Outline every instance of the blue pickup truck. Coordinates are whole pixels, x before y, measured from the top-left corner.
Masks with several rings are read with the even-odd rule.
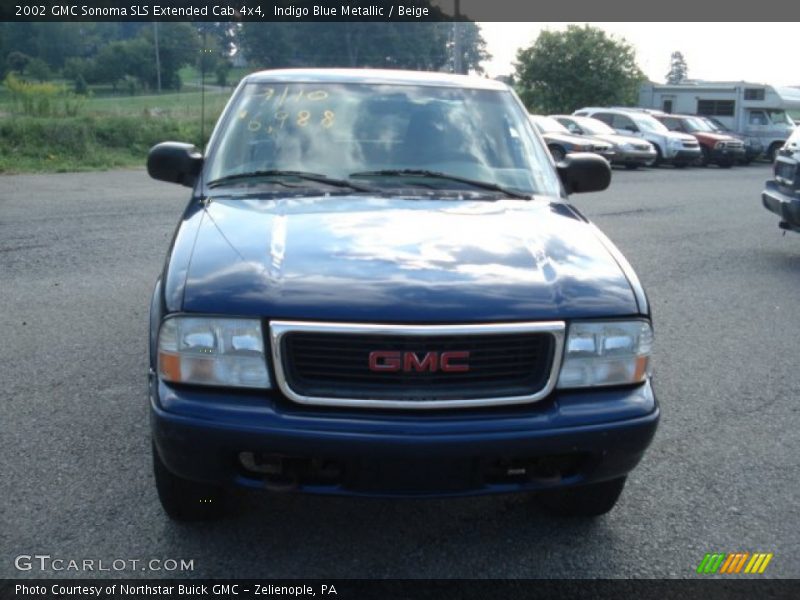
[[[650,381],[653,337],[648,300],[633,270],[614,244],[567,201],[568,194],[606,189],[612,176],[607,161],[594,154],[572,154],[555,164],[517,96],[504,84],[491,80],[433,73],[357,70],[278,70],[249,74],[238,86],[212,134],[205,156],[190,144],[165,141],[147,156],[151,177],[192,187],[192,194],[176,230],[151,302],[149,392],[155,479],[162,506],[172,519],[199,520],[224,515],[226,489],[236,485],[276,492],[409,497],[525,492],[556,515],[596,516],[611,510],[654,435],[660,413]]]

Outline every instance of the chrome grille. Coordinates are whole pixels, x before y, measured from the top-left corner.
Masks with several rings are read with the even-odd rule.
[[[289,322],[270,322],[272,350],[277,380],[282,391],[289,399],[299,403],[334,406],[369,406],[391,408],[439,408],[532,402],[546,396],[555,384],[563,346],[564,324],[560,322],[451,326],[418,326]],[[435,361],[451,352],[468,353],[469,371],[443,372]],[[384,357],[391,354],[394,370],[374,370],[370,368],[370,353]]]
[[[798,163],[796,161],[782,157],[778,157],[775,163],[774,171],[776,181],[781,184],[791,186],[800,187],[800,181],[796,181],[800,174],[797,167]]]

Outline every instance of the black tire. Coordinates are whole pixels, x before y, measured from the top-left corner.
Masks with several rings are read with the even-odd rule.
[[[705,147],[701,147],[701,156],[699,159],[699,164],[703,167],[707,167],[710,163],[710,151]]]
[[[770,163],[774,163],[779,149],[782,147],[782,144],[778,142],[774,142],[769,148],[766,155]]]
[[[639,165],[636,163],[626,163],[625,166],[626,169],[631,170],[635,170],[639,168]]]
[[[651,161],[644,166],[651,167],[656,167],[660,166],[663,162],[663,156],[659,146],[653,143],[656,153],[656,157]]]
[[[555,162],[559,162],[565,158],[566,154],[565,150],[559,146],[550,146],[549,149],[553,158]]]
[[[545,491],[540,493],[538,499],[540,505],[548,512],[556,516],[571,517],[594,517],[602,515],[610,511],[615,505],[625,485],[626,476],[608,481],[580,486]]]
[[[154,444],[152,450],[154,472],[159,499],[164,510],[171,519],[181,521],[206,521],[221,518],[225,513],[225,496],[223,487],[191,481],[180,477],[170,472],[161,459]]]

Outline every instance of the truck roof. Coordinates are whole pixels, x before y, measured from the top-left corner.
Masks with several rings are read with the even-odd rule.
[[[460,75],[445,73],[382,69],[281,69],[256,72],[245,76],[246,82],[331,83],[387,84],[466,88],[504,91],[509,89],[507,85],[499,81],[476,76]]]

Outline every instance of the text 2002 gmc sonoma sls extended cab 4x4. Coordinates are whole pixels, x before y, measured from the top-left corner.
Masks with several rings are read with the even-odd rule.
[[[203,519],[221,515],[227,486],[328,494],[413,497],[518,492],[532,493],[553,513],[592,516],[610,511],[654,434],[660,414],[649,379],[653,337],[648,300],[633,270],[611,241],[566,201],[569,193],[605,190],[612,176],[606,160],[593,154],[574,154],[555,165],[514,91],[499,82],[460,76],[393,71],[287,70],[250,74],[238,86],[211,136],[205,157],[189,144],[167,142],[153,147],[147,161],[150,176],[194,188],[151,298],[149,397],[155,477],[162,506],[173,519]]]

